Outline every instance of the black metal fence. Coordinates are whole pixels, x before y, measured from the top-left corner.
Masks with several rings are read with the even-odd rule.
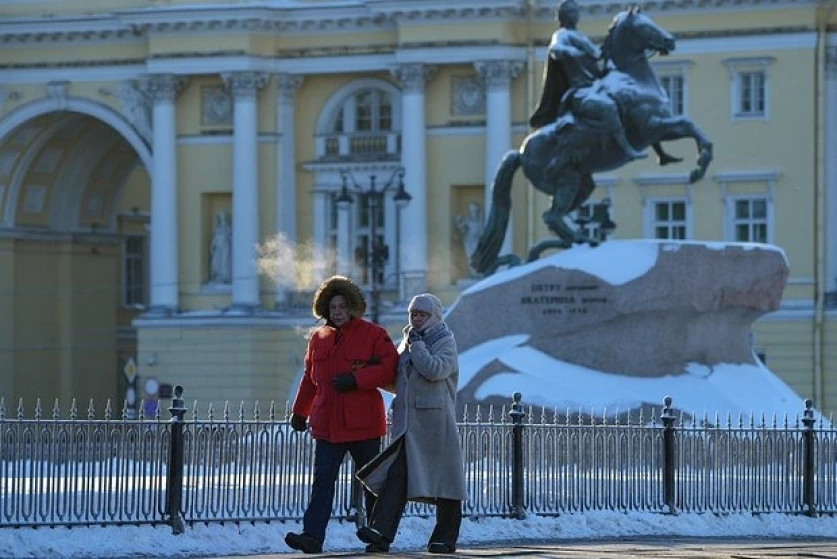
[[[837,512],[837,432],[830,422],[816,418],[809,400],[800,417],[792,419],[696,418],[676,413],[669,397],[658,414],[593,419],[594,415],[523,406],[518,392],[509,407],[467,409],[460,425],[469,495],[463,511],[469,517],[494,516],[524,518],[527,514],[556,515],[596,510],[660,512],[764,513],[773,512],[809,515]],[[82,419],[74,403],[65,419],[56,405],[50,418],[36,405],[34,418],[25,418],[22,403],[15,417],[8,417],[0,399],[0,527],[168,523],[177,534],[192,522],[299,520],[306,507],[313,468],[313,445],[309,436],[289,429],[287,404],[279,420],[273,403],[263,419],[257,403],[248,417],[242,404],[235,419],[227,406],[217,420],[211,406],[205,419],[188,413],[178,386],[167,418],[114,418],[109,405],[98,420],[91,404]],[[341,471],[332,516],[362,523],[361,495],[348,460]],[[431,513],[426,505],[413,504],[406,514],[423,515]]]

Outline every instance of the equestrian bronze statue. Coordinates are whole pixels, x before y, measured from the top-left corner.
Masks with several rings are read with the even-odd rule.
[[[581,10],[575,0],[563,0],[558,11],[559,26],[549,46],[542,98],[529,123],[536,129],[524,139],[519,149],[509,151],[501,161],[494,177],[491,209],[485,228],[471,260],[473,270],[490,275],[499,265],[520,263],[515,255],[499,255],[508,224],[511,207],[511,184],[518,167],[536,189],[552,196],[552,206],[542,216],[546,226],[559,237],[542,241],[530,249],[528,260],[534,260],[547,248],[567,248],[576,243],[598,244],[565,221],[565,216],[577,209],[589,198],[595,188],[592,174],[616,169],[632,161],[647,156],[642,152],[652,146],[660,166],[681,161],[665,152],[659,143],[689,137],[697,144],[697,162],[689,177],[690,182],[700,181],[712,159],[712,143],[688,117],[672,114],[668,97],[649,62],[649,53],[665,55],[675,49],[674,36],[658,26],[636,6],[614,16],[601,50],[577,28]]]

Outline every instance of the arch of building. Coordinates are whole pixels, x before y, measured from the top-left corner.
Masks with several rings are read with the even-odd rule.
[[[63,136],[75,136],[70,157],[63,157],[63,163],[51,179],[51,184],[42,185],[44,189],[51,187],[57,190],[44,195],[50,203],[48,225],[52,231],[71,231],[80,227],[79,216],[86,185],[91,175],[103,162],[111,167],[115,163],[122,163],[123,169],[116,169],[120,180],[110,181],[108,197],[110,201],[108,216],[101,225],[108,230],[115,227],[115,207],[130,173],[118,172],[133,167],[132,161],[139,160],[146,169],[151,169],[152,157],[149,147],[127,120],[112,109],[100,103],[79,97],[60,99],[47,97],[22,105],[0,121],[0,151],[14,139],[15,135],[29,127],[32,131],[31,137],[22,142],[22,154],[15,163],[13,172],[8,183],[0,224],[10,228],[18,225],[19,198],[32,169],[53,143]]]
[[[358,92],[368,89],[377,89],[390,93],[392,104],[392,113],[393,130],[398,130],[401,120],[401,90],[389,81],[376,78],[361,78],[352,81],[335,91],[324,104],[317,119],[316,133],[321,134],[331,132],[334,119],[346,100]]]
[[[0,120],[0,180],[6,194],[0,197],[0,227],[5,233],[0,239],[0,292],[14,295],[0,298],[0,306],[7,328],[0,328],[0,346],[19,348],[11,352],[0,352],[0,392],[19,395],[30,409],[36,397],[48,401],[62,394],[84,394],[101,403],[119,393],[122,354],[135,355],[135,340],[120,340],[120,332],[129,328],[132,315],[122,301],[123,239],[130,226],[144,234],[144,224],[138,219],[127,225],[118,217],[126,204],[134,205],[138,214],[149,206],[152,154],[149,146],[121,114],[104,104],[80,97],[46,97],[21,105]],[[132,186],[144,180],[139,189]]]

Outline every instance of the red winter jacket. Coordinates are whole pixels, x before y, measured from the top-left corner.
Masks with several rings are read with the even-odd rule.
[[[386,329],[362,319],[353,318],[340,329],[326,324],[316,329],[308,343],[304,364],[304,373],[293,404],[292,413],[308,418],[312,437],[334,443],[348,442],[381,437],[386,433],[386,421],[383,400],[377,388],[389,385],[393,382],[398,358],[395,346]],[[359,389],[343,393],[336,392],[331,384],[331,379],[339,373],[354,372]]]

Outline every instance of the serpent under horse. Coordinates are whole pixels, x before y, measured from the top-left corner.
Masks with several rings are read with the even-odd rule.
[[[494,178],[491,207],[486,226],[471,260],[473,270],[487,275],[494,272],[499,265],[516,263],[520,261],[513,255],[499,256],[511,213],[511,189],[513,177],[520,167],[535,189],[552,196],[552,205],[542,216],[544,223],[560,238],[541,241],[530,249],[528,260],[533,261],[547,248],[568,248],[574,243],[598,243],[567,223],[564,217],[584,203],[595,189],[592,173],[617,169],[630,161],[626,154],[608,137],[594,137],[569,113],[565,113],[552,123],[533,132],[524,139],[519,149],[509,151],[500,162]],[[602,46],[602,59],[613,68],[596,83],[611,94],[617,102],[630,144],[641,151],[656,143],[692,137],[697,145],[697,162],[689,177],[690,182],[696,182],[703,177],[712,159],[712,142],[688,117],[671,113],[669,100],[648,60],[648,52],[666,54],[675,48],[674,36],[658,26],[638,8],[632,8],[616,15],[608,30],[608,34]],[[557,150],[571,150],[570,162],[549,176],[544,171]]]

